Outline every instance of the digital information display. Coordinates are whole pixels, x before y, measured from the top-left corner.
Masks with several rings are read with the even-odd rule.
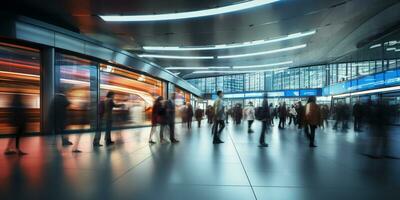
[[[392,86],[400,84],[400,70],[388,70],[388,71],[371,75],[364,76],[358,79],[348,81],[339,83],[323,88],[322,91],[323,96],[337,95],[340,94],[367,90],[379,88],[387,86]]]

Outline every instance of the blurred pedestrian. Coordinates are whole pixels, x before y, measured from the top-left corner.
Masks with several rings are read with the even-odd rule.
[[[193,107],[190,103],[187,103],[186,106],[186,115],[187,125],[188,129],[191,129],[193,117],[194,116]]]
[[[274,124],[275,110],[273,105],[272,102],[269,106],[270,117],[270,121],[269,123],[272,127]]]
[[[296,109],[297,115],[297,119],[298,129],[302,129],[304,126],[304,120],[305,110],[304,106],[303,106],[301,101],[299,101],[297,105],[297,111]]]
[[[25,135],[28,119],[26,110],[26,106],[21,95],[19,94],[14,94],[12,98],[11,105],[9,106],[10,108],[10,115],[9,117],[11,126],[13,126],[15,131],[14,130],[14,135],[11,137],[15,137],[9,140],[8,143],[7,147],[4,153],[6,155],[18,154],[19,155],[24,155],[28,154],[24,152],[20,149],[20,138],[24,133]],[[12,148],[14,142],[15,144],[15,150]]]
[[[297,113],[294,105],[292,105],[289,109],[289,121],[288,125],[290,126],[292,123],[292,121],[295,126],[297,123],[296,121]]]
[[[69,139],[67,135],[65,135],[65,129],[67,125],[68,112],[68,108],[71,104],[71,103],[65,95],[65,91],[64,88],[60,88],[59,93],[56,93],[54,99],[52,107],[53,113],[55,117],[55,133],[59,135],[61,135],[62,142],[62,146],[73,145],[73,143],[69,141]]]
[[[354,104],[353,108],[353,112],[352,113],[354,120],[353,125],[354,125],[353,127],[354,131],[361,131],[361,119],[363,114],[362,111],[362,106],[358,101]]]
[[[180,142],[175,138],[175,102],[174,103],[176,95],[175,93],[172,93],[171,96],[166,103],[165,107],[166,111],[166,121],[168,128],[169,126],[170,139],[171,143],[176,143]]]
[[[237,125],[240,124],[243,116],[243,110],[241,106],[241,104],[236,104],[233,111],[233,117],[236,125],[237,123]]]
[[[79,104],[76,108],[74,108],[79,114],[77,117],[77,122],[80,127],[80,129],[84,129],[86,124],[89,124],[90,122],[89,106],[88,101],[83,101],[83,102]],[[75,153],[81,153],[82,151],[78,149],[81,138],[81,134],[76,134],[75,142],[74,143],[72,148],[72,152]]]
[[[262,109],[261,113],[263,113],[263,116],[261,117],[262,127],[260,135],[259,143],[259,147],[268,147],[268,145],[265,141],[265,135],[271,120],[270,106],[268,106],[268,102],[267,98],[264,98],[261,109]]]
[[[162,102],[163,98],[164,97],[160,96],[158,97],[157,97],[153,104],[151,120],[151,128],[150,132],[149,141],[150,144],[154,144],[156,143],[153,139],[154,132],[156,132],[157,128],[161,121],[162,111]],[[160,128],[161,130],[161,127]]]
[[[198,127],[200,128],[201,126],[201,122],[203,118],[204,112],[199,106],[198,106],[195,111],[195,117],[198,123]]]
[[[207,107],[206,112],[207,120],[208,124],[212,124],[213,122],[214,114],[214,110],[212,106],[210,105],[208,106]]]
[[[316,103],[316,98],[314,97],[309,97],[308,101],[305,108],[305,118],[304,116],[305,122],[305,133],[306,133],[308,137],[310,142],[309,145],[311,147],[317,147],[315,144],[315,131],[318,126],[321,122],[321,115],[319,106]]]
[[[283,104],[282,102],[278,109],[279,120],[279,124],[278,128],[283,129],[285,128],[286,119],[287,115],[287,111],[286,104],[284,101]]]
[[[114,143],[111,138],[111,134],[113,119],[113,109],[116,108],[124,106],[123,104],[118,104],[114,102],[115,94],[113,91],[109,91],[106,96],[106,98],[104,102],[104,120],[106,125],[105,132],[105,144],[108,146],[114,144]],[[100,137],[98,138],[94,138],[97,140],[94,142],[99,143]]]
[[[214,103],[214,112],[215,114],[214,119],[214,123],[212,129],[212,133],[214,134],[213,139],[213,144],[217,144],[224,143],[220,138],[220,135],[223,130],[225,126],[225,114],[223,98],[223,92],[218,90],[217,95],[218,96]]]
[[[254,131],[252,129],[252,124],[254,123],[255,117],[255,109],[252,102],[249,102],[248,106],[246,107],[244,111],[246,119],[247,119],[248,125],[248,133],[254,133]]]

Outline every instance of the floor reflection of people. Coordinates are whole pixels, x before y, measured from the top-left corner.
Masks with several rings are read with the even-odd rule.
[[[20,137],[26,132],[27,120],[28,122],[27,116],[26,107],[20,94],[15,94],[12,99],[10,107],[10,114],[9,118],[10,120],[10,124],[14,127],[15,131],[14,134],[14,138],[10,139],[4,154],[8,155],[16,154],[20,155],[24,155],[28,154],[20,150]],[[15,151],[12,147],[13,143],[15,143]]]

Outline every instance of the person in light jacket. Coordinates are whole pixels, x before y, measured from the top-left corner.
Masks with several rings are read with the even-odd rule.
[[[255,109],[252,102],[249,102],[249,104],[245,109],[245,114],[244,112],[246,119],[247,117],[248,125],[248,133],[253,133],[254,131],[252,129],[252,125],[255,119]]]
[[[317,147],[315,144],[315,131],[318,126],[321,122],[321,114],[319,106],[316,103],[316,98],[314,97],[309,97],[308,101],[305,107],[305,117],[304,115],[305,123],[305,133],[307,134],[310,141],[309,146],[312,147]]]
[[[225,126],[225,112],[223,98],[223,93],[222,91],[218,91],[217,93],[218,97],[214,103],[214,107],[213,105],[215,115],[214,116],[214,122],[212,132],[214,134],[213,139],[213,144],[217,144],[224,143],[220,138],[220,135],[223,130]],[[219,126],[219,130],[218,128]]]

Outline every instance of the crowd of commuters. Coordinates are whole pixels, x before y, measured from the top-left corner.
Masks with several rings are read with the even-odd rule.
[[[259,141],[259,147],[269,147],[265,140],[265,135],[272,125],[274,127],[274,119],[279,120],[278,129],[284,129],[291,125],[305,132],[308,138],[310,147],[316,147],[315,140],[315,132],[318,127],[325,128],[329,126],[328,119],[335,120],[332,129],[346,131],[349,127],[349,121],[353,121],[353,130],[357,132],[363,131],[363,127],[367,127],[375,134],[381,136],[386,134],[388,125],[392,120],[391,107],[383,101],[372,102],[371,100],[365,103],[357,102],[352,106],[341,101],[335,102],[332,107],[323,104],[318,105],[315,97],[309,97],[305,105],[300,101],[291,105],[281,102],[277,105],[269,104],[266,97],[259,107],[255,107],[253,102],[249,102],[243,109],[241,104],[236,104],[230,108],[225,107],[223,91],[218,91],[216,100],[204,110],[199,107],[195,108],[188,102],[178,109],[175,104],[175,93],[171,94],[169,99],[165,100],[160,96],[154,100],[151,115],[151,129],[149,139],[149,144],[155,144],[154,136],[159,127],[160,143],[165,143],[164,132],[168,130],[170,143],[179,143],[175,136],[175,115],[177,109],[182,119],[182,124],[190,130],[194,116],[199,128],[205,115],[208,124],[212,125],[211,132],[213,136],[213,144],[225,143],[221,140],[221,135],[230,116],[235,125],[241,124],[242,119],[247,121],[247,131],[250,135],[255,131],[251,128],[256,120],[261,122],[261,130]],[[73,144],[69,139],[65,130],[68,123],[68,108],[72,105],[61,88],[50,105],[49,119],[54,119],[54,125],[52,129],[61,139],[61,146],[73,145],[72,152],[79,153],[79,135]],[[9,155],[17,154],[22,155],[27,154],[20,147],[20,137],[26,132],[27,120],[26,106],[22,95],[14,95],[10,104],[11,114],[9,122],[15,129],[13,136],[9,141],[4,154]],[[115,144],[111,139],[111,133],[113,125],[113,108],[124,107],[124,104],[119,104],[114,101],[115,93],[110,90],[98,105],[99,125],[100,129],[95,134],[93,141],[93,147],[100,147],[101,132],[105,130],[104,144],[107,146]],[[79,119],[84,123],[88,123],[89,115],[83,113]],[[88,105],[83,104],[79,106],[83,111]]]

